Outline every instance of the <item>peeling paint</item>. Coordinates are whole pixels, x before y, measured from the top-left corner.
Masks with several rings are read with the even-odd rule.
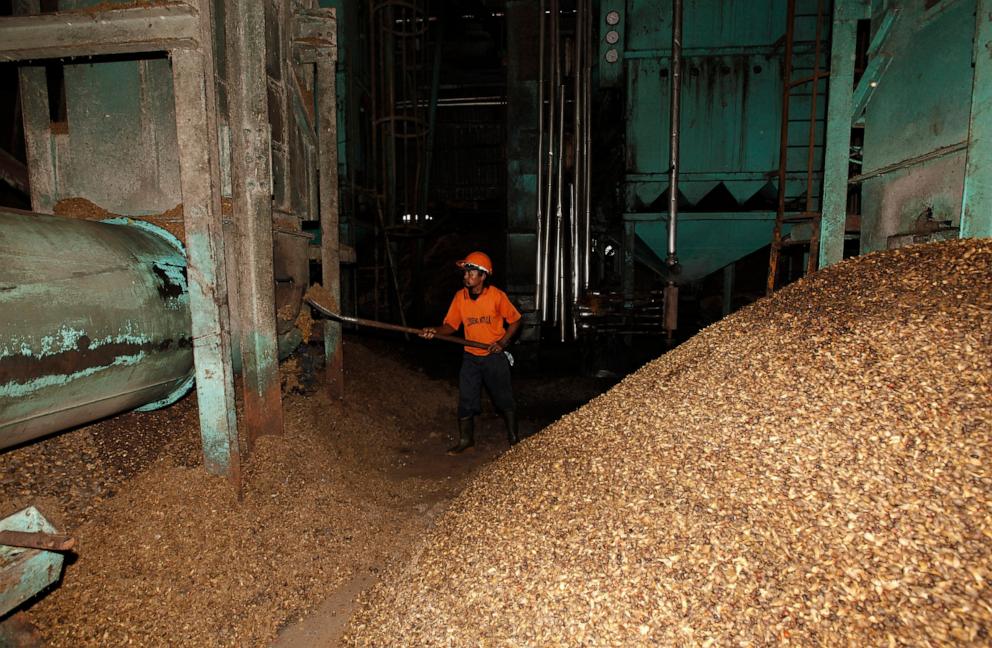
[[[133,366],[148,356],[145,351],[141,351],[132,355],[117,356],[112,362],[102,365],[91,366],[71,373],[59,374],[48,374],[31,379],[23,383],[12,381],[0,386],[0,397],[11,397],[15,398],[28,396],[41,389],[66,385],[74,381],[117,367]]]
[[[183,247],[152,229],[127,223],[103,223],[0,210],[0,284],[13,289],[0,292],[0,448],[143,404],[142,398],[157,402],[182,396],[175,388],[191,381],[193,359],[189,304]]]

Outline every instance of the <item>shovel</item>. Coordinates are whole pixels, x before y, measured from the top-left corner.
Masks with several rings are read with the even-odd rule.
[[[334,300],[328,292],[319,285],[311,285],[304,296],[304,300],[312,306],[320,313],[325,316],[333,319],[361,326],[418,335],[422,333],[421,329],[342,315],[336,312],[332,304]],[[431,339],[441,340],[464,346],[468,346],[483,349],[488,349],[490,345],[456,336],[436,334]]]

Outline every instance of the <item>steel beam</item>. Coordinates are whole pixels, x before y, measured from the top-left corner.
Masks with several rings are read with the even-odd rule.
[[[819,268],[842,261],[846,217],[850,151],[850,143],[854,88],[854,71],[857,25],[858,20],[868,17],[868,3],[864,0],[837,0],[835,4],[833,26],[831,34],[832,44],[826,131],[822,216],[820,224]]]
[[[234,125],[231,129],[231,165],[235,226],[239,233],[237,250],[239,286],[240,343],[244,392],[244,422],[249,449],[262,434],[282,434],[283,425],[274,286],[271,179],[264,19],[264,5],[254,0],[230,0],[225,6],[228,95],[228,123]]]
[[[102,11],[82,10],[30,16],[0,17],[0,61],[7,61],[163,51],[179,48],[196,48],[199,39],[197,14],[187,4],[169,4],[106,10]]]
[[[211,2],[199,0],[199,31],[202,49],[179,49],[172,52],[178,147],[187,249],[195,370],[199,414],[205,466],[210,473],[226,476],[239,488],[241,482],[240,451],[237,433],[227,294],[221,213],[220,171],[212,42]]]
[[[978,0],[976,10],[976,28],[974,46],[974,71],[969,129],[969,140],[962,203],[960,230],[961,237],[992,237],[992,0]]]

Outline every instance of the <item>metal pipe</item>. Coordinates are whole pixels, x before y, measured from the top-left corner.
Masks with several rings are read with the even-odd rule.
[[[543,184],[543,149],[544,127],[544,95],[545,71],[545,0],[540,0],[539,7],[539,68],[538,91],[538,135],[536,181],[536,233],[535,286],[535,307],[538,312],[543,312],[544,295],[543,268],[543,238],[546,234],[543,222],[544,217],[542,188]]]
[[[683,0],[673,0],[672,49],[670,107],[670,156],[668,221],[668,257],[666,261],[670,266],[677,265],[676,242],[677,229],[679,150],[680,118],[680,104],[682,84],[682,32]]]
[[[564,233],[563,235],[564,218],[562,201],[563,195],[563,176],[564,162],[563,157],[564,115],[564,85],[560,85],[558,91],[558,109],[557,140],[556,197],[557,247],[555,261],[556,282],[555,301],[554,299],[556,318],[557,320],[561,305],[565,300],[563,279],[564,275],[563,244]]]
[[[588,290],[590,283],[591,231],[591,168],[592,164],[591,147],[591,80],[592,58],[589,52],[589,47],[592,42],[591,29],[591,5],[590,0],[585,0],[584,5],[587,18],[583,35],[586,49],[586,64],[583,71],[584,82],[583,87],[584,99],[583,103],[584,117],[583,139],[584,171],[584,194],[583,198],[584,222],[585,231],[583,241],[583,289]]]
[[[438,96],[440,81],[441,57],[443,38],[443,20],[438,23],[433,65],[427,137],[426,156],[422,187],[417,213],[426,214],[428,209],[428,194],[430,187],[430,178],[432,166],[436,126],[436,114],[438,106]]]
[[[579,301],[579,289],[581,285],[581,278],[580,274],[581,270],[579,251],[579,236],[581,232],[579,228],[579,188],[573,183],[571,189],[571,198],[569,206],[569,223],[570,241],[567,249],[571,250],[572,256],[572,304],[577,304]]]
[[[565,243],[564,222],[563,212],[559,200],[558,213],[557,248],[558,248],[556,265],[558,270],[557,279],[559,298],[557,301],[556,319],[559,326],[561,342],[565,342],[565,321],[566,287],[565,280],[564,247]],[[559,185],[559,199],[561,194]]]
[[[558,47],[558,0],[551,0],[550,5],[551,14],[550,19],[550,38],[551,59],[549,66],[550,76],[548,110],[549,115],[548,126],[549,135],[548,139],[547,162],[548,168],[545,192],[545,215],[550,224],[553,200],[554,167],[558,82],[560,59]],[[549,321],[549,314],[552,320],[556,311],[556,303],[553,296],[557,293],[557,269],[550,278],[554,280],[554,287],[550,286],[549,278],[552,263],[550,258],[552,250],[550,233],[545,237],[544,254],[543,281],[546,291],[545,298],[542,302],[542,321]],[[550,288],[553,309],[548,308],[549,299],[547,293]]]
[[[163,230],[139,221],[118,218],[110,224],[0,208],[0,284],[11,288],[0,292],[0,449],[134,408],[150,409],[172,403],[187,391],[193,382],[192,339],[185,257],[180,242]]]
[[[585,160],[582,144],[582,134],[583,117],[582,72],[584,61],[582,45],[583,15],[581,9],[581,2],[577,0],[575,19],[573,74],[574,89],[573,120],[573,182],[570,205],[570,221],[572,236],[571,245],[572,271],[572,304],[577,303],[579,298],[581,257],[580,252],[581,248],[579,235],[582,231],[579,226],[580,214],[578,207],[578,197],[584,183],[584,174],[582,170]]]

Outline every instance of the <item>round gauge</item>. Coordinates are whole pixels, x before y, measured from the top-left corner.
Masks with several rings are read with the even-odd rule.
[[[606,61],[609,63],[616,63],[619,57],[618,53],[616,49],[610,48],[605,54]]]
[[[616,44],[619,40],[620,37],[618,31],[614,30],[610,30],[605,34],[605,39],[608,44]]]
[[[618,11],[612,10],[607,13],[606,18],[606,23],[609,25],[617,25],[620,20],[620,15]]]

